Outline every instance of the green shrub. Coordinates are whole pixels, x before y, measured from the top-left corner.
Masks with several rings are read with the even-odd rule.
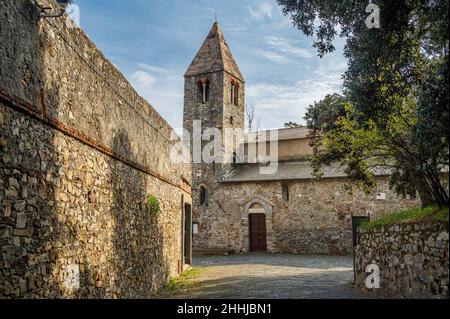
[[[155,215],[161,212],[160,204],[158,198],[152,195],[148,195],[147,197],[147,201],[146,203],[149,214],[154,215]]]
[[[430,207],[409,209],[405,211],[389,214],[382,216],[372,221],[362,224],[359,228],[367,229],[371,229],[383,226],[386,226],[394,224],[413,222],[426,221],[431,221],[429,222],[438,221],[448,221],[449,215],[449,208],[442,208],[431,206]]]

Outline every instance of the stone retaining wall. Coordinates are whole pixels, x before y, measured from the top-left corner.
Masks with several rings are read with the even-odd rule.
[[[366,290],[366,267],[371,264],[378,265],[380,272],[380,288],[372,290],[378,294],[393,297],[420,298],[439,297],[448,298],[449,270],[449,245],[448,223],[413,223],[381,227],[371,230],[359,229],[358,234],[357,261],[357,286]]]
[[[140,97],[113,64],[109,62],[80,29],[71,28],[66,18],[39,20],[36,9],[29,0],[3,0],[0,9],[0,291],[0,298],[138,298],[147,297],[163,285],[169,277],[179,274],[182,258],[183,202],[190,202],[190,166],[173,164],[170,160],[170,150],[174,142],[170,140],[172,128],[145,100]],[[162,211],[158,216],[152,216],[146,211],[145,198],[150,193],[160,199]],[[55,6],[54,0],[39,0],[41,4]]]

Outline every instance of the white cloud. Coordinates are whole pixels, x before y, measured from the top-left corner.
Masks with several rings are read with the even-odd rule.
[[[263,3],[256,7],[249,7],[249,12],[251,16],[251,17],[258,21],[264,19],[264,18],[268,18],[272,19],[273,4],[269,3]]]
[[[264,129],[278,128],[282,127],[284,123],[291,121],[304,123],[303,118],[309,105],[324,98],[328,94],[337,93],[341,92],[341,82],[339,74],[335,74],[334,78],[331,76],[326,79],[318,77],[314,79],[298,81],[292,85],[283,85],[264,83],[258,83],[247,87],[246,92],[249,103],[256,106],[256,116],[261,119]]]
[[[146,91],[151,90],[156,81],[156,78],[148,73],[140,70],[135,72],[131,75],[131,80],[137,90],[141,92],[145,92]]]
[[[137,64],[138,68],[151,72],[157,73],[158,74],[167,75],[171,73],[171,71],[167,69],[156,66],[143,63],[139,63]]]
[[[227,35],[239,35],[248,31],[249,30],[245,27],[241,26],[233,26],[227,25],[222,27],[223,32]]]
[[[290,60],[286,57],[276,52],[269,50],[259,50],[258,53],[265,58],[266,58],[273,62],[281,64],[286,64],[290,62]]]
[[[256,117],[261,119],[262,129],[281,128],[284,123],[291,121],[305,124],[303,118],[309,105],[321,100],[328,94],[342,93],[342,76],[347,68],[347,62],[342,55],[342,49],[345,43],[345,39],[336,39],[337,52],[327,55],[322,59],[317,58],[314,49],[301,47],[308,41],[302,42],[281,36],[267,36],[265,40],[264,53],[258,51],[259,55],[279,64],[278,69],[287,71],[285,77],[282,72],[278,72],[280,76],[272,79],[265,77],[253,82],[247,82],[246,97],[249,104],[256,105]],[[301,73],[296,74],[293,70],[298,69]],[[286,68],[292,68],[291,72]]]
[[[132,73],[129,77],[131,83],[138,93],[151,104],[162,117],[166,119],[173,128],[182,128],[183,106],[183,79],[182,72],[178,72],[155,66],[142,63],[138,63],[136,71]]]
[[[279,52],[294,56],[305,58],[309,58],[313,57],[311,50],[295,46],[291,43],[295,43],[292,40],[280,37],[272,36],[266,38],[266,41],[269,46],[274,49],[279,51]]]
[[[309,49],[305,48],[295,45],[298,44],[295,40],[288,39],[282,37],[270,36],[265,38],[265,49],[257,50],[255,51],[257,55],[261,56],[275,63],[280,64],[294,63],[302,59],[309,59],[313,57],[312,49],[308,48]]]

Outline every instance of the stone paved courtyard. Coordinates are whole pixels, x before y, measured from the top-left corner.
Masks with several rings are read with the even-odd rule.
[[[197,285],[181,295],[176,296],[173,298],[192,299],[229,299],[233,298],[246,299],[271,298],[296,299],[352,299],[373,298],[372,295],[362,292],[352,287],[353,278],[352,257],[330,256],[308,256],[251,254],[249,255],[194,257],[194,267],[201,270],[193,280],[198,281]]]

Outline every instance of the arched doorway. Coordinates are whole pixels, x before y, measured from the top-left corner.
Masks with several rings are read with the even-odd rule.
[[[245,204],[241,217],[241,226],[242,252],[275,252],[275,239],[273,227],[273,221],[275,209],[274,208],[274,204],[269,201],[260,195],[256,195]]]

